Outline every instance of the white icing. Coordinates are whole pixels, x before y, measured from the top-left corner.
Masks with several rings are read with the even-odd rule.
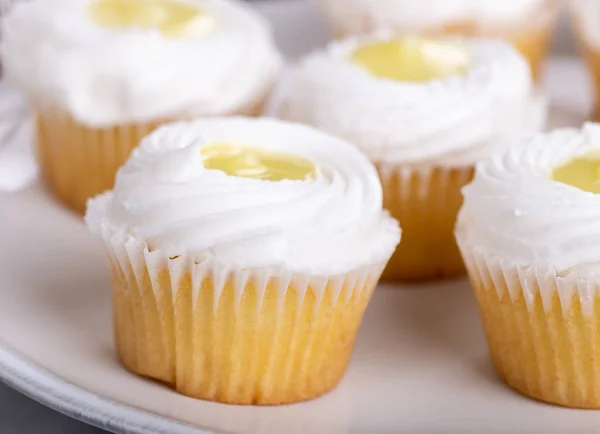
[[[490,25],[522,23],[527,23],[532,17],[537,18],[537,13],[549,0],[317,0],[326,14],[335,22],[339,23],[346,29],[356,34],[375,29],[418,30],[426,30],[449,24],[466,22],[483,26]]]
[[[102,126],[180,116],[229,114],[246,109],[265,96],[276,79],[281,60],[273,44],[268,24],[248,6],[236,0],[182,0],[194,5],[198,5],[213,17],[215,23],[202,34],[186,37],[165,37],[158,29],[105,29],[94,22],[88,9],[93,0],[33,0],[17,3],[3,20],[1,48],[5,71],[9,78],[37,100],[65,109],[78,121],[93,126]]]
[[[600,50],[600,3],[596,0],[571,0],[572,9],[579,25],[580,30],[583,34],[583,36],[587,42],[599,48]]]
[[[376,40],[388,40],[392,34],[380,31],[376,36],[352,38],[332,43],[324,50],[318,51],[306,57],[292,73],[280,112],[280,117],[309,124],[344,138],[354,143],[375,162],[420,163],[449,166],[463,166],[471,164],[519,136],[539,131],[545,123],[547,106],[543,97],[535,93],[527,63],[511,46],[504,42],[481,39],[447,39],[463,45],[471,54],[472,64],[466,73],[421,83],[409,83],[377,78],[347,59],[358,45]]]
[[[137,240],[146,242],[151,249],[167,249],[171,257],[192,252],[198,262],[210,257],[236,267],[281,267],[287,270],[316,274],[343,273],[364,265],[387,261],[398,243],[400,234],[397,224],[382,208],[382,189],[375,169],[368,160],[351,145],[305,126],[266,119],[225,118],[172,124],[161,128],[144,140],[118,174],[114,191],[89,201],[86,221],[93,232],[101,232],[107,228],[115,234],[125,233]],[[200,151],[203,146],[215,143],[230,143],[295,154],[315,162],[319,168],[316,181],[268,181],[230,176],[221,171],[204,169]]]
[[[558,130],[548,134],[541,134],[516,144],[504,152],[495,154],[492,158],[478,164],[474,181],[463,189],[464,204],[458,218],[457,235],[469,245],[488,251],[522,266],[535,266],[555,270],[563,275],[575,273],[581,276],[600,276],[600,196],[550,179],[553,169],[575,157],[600,148],[600,124],[587,124],[582,131],[571,129]]]

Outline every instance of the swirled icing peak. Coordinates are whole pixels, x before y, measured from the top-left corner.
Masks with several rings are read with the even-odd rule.
[[[377,41],[361,45],[354,49],[350,57],[353,62],[365,68],[372,74],[380,78],[386,78],[399,81],[422,82],[444,78],[456,74],[465,73],[471,64],[471,60],[468,49],[460,44],[441,41],[428,40],[414,37],[416,38],[395,39],[384,41]]]
[[[212,118],[186,123],[177,123],[160,128],[144,139],[118,174],[114,190],[89,202],[86,220],[91,231],[104,234],[124,234],[147,244],[151,251],[165,249],[170,256],[191,255],[198,261],[209,258],[237,267],[277,267],[314,274],[345,273],[363,265],[385,262],[396,247],[400,234],[397,224],[382,208],[382,189],[376,170],[366,157],[350,144],[306,126],[268,119]],[[273,171],[266,177],[260,170]]]
[[[96,128],[152,121],[255,112],[267,97],[276,81],[282,62],[273,41],[269,25],[251,6],[240,0],[31,0],[17,3],[1,20],[0,52],[5,76],[38,103],[60,109],[79,123]]]
[[[539,135],[516,142],[509,148],[478,164],[473,182],[463,189],[464,203],[458,218],[457,235],[471,246],[488,251],[524,266],[533,265],[547,267],[566,275],[571,272],[600,274],[600,193],[596,195],[600,149],[600,124],[587,124],[582,130],[565,129]]]
[[[290,154],[275,152],[266,152],[257,148],[252,148],[228,144],[212,144],[202,148],[201,151],[204,169],[210,169],[221,170],[227,174],[233,176],[261,179],[271,181],[292,180],[313,181],[316,177],[317,168],[313,162],[307,159]]]
[[[367,35],[338,40],[306,56],[292,72],[278,115],[285,119],[308,124],[343,138],[357,145],[373,162],[389,164],[419,164],[461,168],[470,165],[516,138],[539,131],[544,126],[547,108],[546,99],[535,90],[526,60],[509,43],[489,39],[452,37],[434,40],[402,37],[392,31],[382,31]],[[370,73],[364,65],[368,65],[374,73]]]
[[[580,157],[577,157],[554,169],[552,173],[551,179],[569,185],[573,186],[585,191],[600,194],[600,151],[596,150]]]
[[[99,25],[112,29],[132,28],[149,29],[155,28],[160,30],[163,35],[171,37],[190,35],[194,35],[210,27],[213,22],[212,16],[200,7],[174,0],[97,0],[90,5],[91,16]]]

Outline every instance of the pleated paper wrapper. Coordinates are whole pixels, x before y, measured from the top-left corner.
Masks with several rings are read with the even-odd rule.
[[[396,251],[392,256],[383,274],[383,279],[398,281],[429,280],[464,275],[465,269],[453,233],[457,214],[462,204],[461,188],[472,180],[473,168],[425,167],[381,163],[376,164],[383,187],[384,206],[400,223],[402,230],[402,239]]]
[[[147,245],[128,236],[104,229],[103,237],[111,268],[116,346],[121,360],[130,371],[170,384],[180,393],[207,400],[239,404],[273,405],[307,400],[325,393],[335,387],[343,376],[352,353],[354,343],[364,312],[385,264],[381,263],[367,265],[343,275],[313,276],[269,268],[249,269],[234,269],[209,258],[198,262],[190,255],[170,256],[166,250],[149,251]]]
[[[459,233],[458,238],[482,317],[493,362],[500,376],[511,387],[532,398],[564,406],[582,408],[600,408],[600,281],[584,279],[573,273],[562,275],[551,269],[532,264],[524,266],[508,258],[502,258],[478,246],[471,246]]]
[[[160,125],[177,120],[186,120],[173,118],[95,128],[76,121],[66,112],[58,108],[37,104],[37,120],[36,124],[37,150],[42,175],[47,185],[57,198],[71,208],[81,213],[85,212],[87,200],[105,191],[113,188],[116,174],[119,168],[126,162],[134,148],[139,145],[140,141]],[[266,94],[260,100],[232,115],[260,116],[268,98]]]

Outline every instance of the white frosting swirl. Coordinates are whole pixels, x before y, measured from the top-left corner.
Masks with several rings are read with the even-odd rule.
[[[532,17],[537,18],[542,7],[549,3],[549,0],[317,0],[326,14],[334,21],[343,23],[343,28],[354,33],[363,33],[370,30],[377,29],[415,30],[428,30],[454,23],[466,23],[484,26],[492,26],[519,23],[527,23]]]
[[[33,0],[17,3],[3,21],[1,48],[5,71],[12,80],[35,99],[65,109],[78,121],[96,127],[180,116],[229,114],[247,109],[264,98],[274,83],[281,61],[272,41],[269,28],[265,21],[248,6],[236,0],[180,0],[200,7],[214,18],[214,26],[207,33],[185,37],[164,37],[158,29],[109,29],[101,27],[92,19],[89,8],[93,0]]]
[[[600,3],[596,0],[570,0],[571,8],[579,25],[579,29],[584,39],[589,43],[600,49]]]
[[[493,253],[524,266],[534,265],[554,269],[560,274],[575,271],[581,274],[600,273],[600,196],[550,179],[553,169],[576,157],[593,150],[600,150],[600,124],[587,124],[583,130],[565,129],[528,139],[478,164],[474,182],[463,189],[464,204],[458,218],[457,235],[471,246]]]
[[[86,220],[90,228],[96,232],[108,227],[113,233],[124,232],[138,240],[146,241],[151,249],[167,249],[171,256],[192,253],[199,259],[213,257],[224,263],[239,267],[282,267],[287,270],[318,274],[344,273],[357,267],[388,260],[399,241],[400,232],[396,222],[382,208],[382,190],[376,171],[366,158],[351,145],[305,126],[267,119],[224,118],[172,124],[159,129],[144,140],[118,174],[114,190],[89,202]],[[277,182],[230,176],[221,171],[204,169],[201,156],[202,146],[215,143],[227,143],[295,154],[313,161],[319,167],[317,180],[311,182],[286,180]]]
[[[373,36],[353,38],[331,44],[324,50],[315,52],[304,59],[292,74],[280,113],[283,118],[309,124],[342,137],[358,145],[374,162],[419,163],[450,166],[467,166],[521,135],[539,131],[546,122],[546,99],[535,93],[528,64],[508,43],[482,39],[448,39],[464,46],[471,54],[472,64],[466,73],[421,83],[403,82],[373,77],[368,71],[348,60],[350,53],[362,43],[391,39],[391,33],[381,32]]]

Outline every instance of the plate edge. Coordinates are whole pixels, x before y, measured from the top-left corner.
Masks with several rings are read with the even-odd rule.
[[[4,344],[0,344],[0,380],[7,385],[37,402],[63,414],[93,426],[118,434],[219,434],[206,428],[197,428],[185,423],[172,420],[147,411],[96,395],[57,376],[10,350]]]

